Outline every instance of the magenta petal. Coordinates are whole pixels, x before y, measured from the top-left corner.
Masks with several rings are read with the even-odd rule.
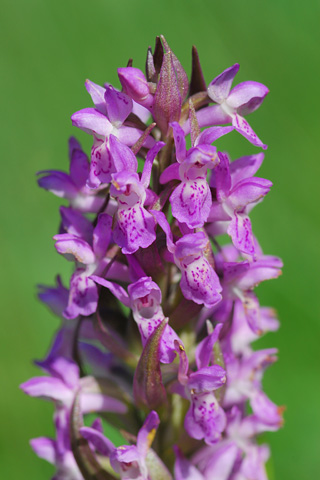
[[[77,269],[70,279],[70,288],[68,305],[63,314],[65,318],[70,319],[76,318],[79,315],[89,316],[96,311],[98,299],[97,287],[93,280],[91,280],[83,269]]]
[[[252,289],[257,285],[263,281],[277,278],[282,273],[280,269],[283,263],[272,262],[272,259],[268,262],[264,262],[260,258],[255,262],[250,264],[250,269],[246,271],[242,277],[237,281],[237,285],[243,290],[247,290]],[[277,256],[275,260],[279,260]]]
[[[179,171],[180,166],[178,162],[173,164],[169,165],[162,173],[160,177],[160,184],[164,184],[172,180],[180,180],[180,176]]]
[[[260,308],[261,320],[261,324],[263,331],[274,331],[278,330],[279,326],[279,320],[278,320],[276,311],[272,308],[266,307],[262,307]]]
[[[143,123],[147,123],[150,117],[150,113],[148,109],[138,103],[134,101],[133,102],[133,106],[132,113],[136,115]],[[152,99],[153,101],[153,96]]]
[[[217,198],[219,202],[222,202],[228,197],[231,186],[231,178],[229,168],[230,161],[228,155],[224,153],[219,152],[218,154],[220,162],[214,170],[213,170],[210,182],[210,186],[216,188],[217,192]]]
[[[117,133],[117,137],[120,142],[125,145],[132,146],[140,139],[143,134],[143,131],[139,129],[123,125],[118,129]],[[155,144],[156,142],[154,138],[150,135],[144,140],[144,147],[148,148],[152,148]]]
[[[253,112],[260,106],[263,101],[265,97],[269,92],[268,88],[264,85],[260,83],[253,81],[245,81],[235,86],[229,94],[227,102],[229,106],[237,110],[240,115],[243,116]]]
[[[90,172],[88,180],[88,186],[92,188],[96,188],[102,183],[109,183],[111,180],[111,175],[117,171],[115,167],[108,148],[107,142],[101,140],[94,137],[94,142],[91,151],[91,157]]]
[[[35,377],[24,383],[20,385],[20,388],[27,394],[33,397],[41,397],[52,400],[56,400],[64,402],[69,402],[72,398],[73,393],[64,383],[63,381],[58,378],[47,377],[43,376],[44,377]]]
[[[161,291],[158,285],[154,282],[153,282],[151,277],[144,276],[128,286],[128,291],[131,299],[133,303],[133,309],[134,313],[137,312],[141,316],[147,318],[151,317],[160,309],[161,299]],[[130,262],[132,262],[131,258],[135,257],[127,257],[130,258]]]
[[[115,448],[112,442],[107,438],[100,432],[93,428],[89,427],[80,427],[80,434],[101,454],[105,456],[109,457],[112,452],[113,452]]]
[[[232,178],[232,185],[234,186],[243,179],[253,177],[260,167],[263,161],[264,157],[264,153],[261,153],[256,154],[242,157],[230,163],[230,171]]]
[[[232,470],[238,454],[239,448],[234,442],[228,443],[215,450],[208,462],[205,468],[205,478],[211,479],[216,478],[220,480],[228,480]]]
[[[92,241],[93,227],[91,222],[79,212],[71,208],[65,207],[60,207],[60,211],[62,222],[63,227],[70,235],[79,237],[86,241],[89,245]]]
[[[77,364],[72,360],[62,357],[57,357],[46,363],[45,369],[54,377],[62,379],[65,384],[71,389],[77,388],[79,384],[79,368]]]
[[[71,117],[72,125],[73,125],[88,133],[93,134],[101,135],[105,137],[111,133],[113,127],[105,115],[104,115],[96,109],[92,108],[86,108],[74,113]]]
[[[112,233],[112,217],[106,213],[101,213],[98,217],[98,221],[96,226],[93,232],[93,250],[95,257],[99,259],[103,258],[106,254],[106,252],[110,242]]]
[[[252,178],[245,179],[238,183],[231,191],[228,199],[228,203],[234,208],[241,210],[250,203],[254,203],[260,200],[269,192],[272,185],[272,182],[266,179],[255,177],[250,177]]]
[[[113,412],[121,414],[125,414],[127,411],[127,407],[124,403],[117,399],[104,395],[96,393],[92,393],[83,392],[80,397],[81,409],[84,414],[92,412],[96,412],[103,411]]]
[[[122,446],[116,449],[114,456],[114,460],[118,462],[124,466],[121,468],[126,470],[127,476],[126,474],[128,480],[131,478],[146,478],[148,477],[141,477],[140,475],[137,477],[136,473],[140,473],[140,467],[139,463],[140,459],[137,449],[135,445],[131,445],[129,446]],[[111,460],[111,465],[115,468],[112,461]]]
[[[231,126],[227,127],[212,127],[207,129],[200,133],[196,140],[195,145],[206,144],[211,144],[217,140],[219,138],[234,130],[234,126]]]
[[[52,310],[55,315],[62,316],[63,311],[66,307],[68,300],[68,294],[69,296],[68,290],[63,285],[59,276],[57,276],[56,279],[57,283],[57,287],[48,287],[44,285],[37,285],[38,291],[38,298],[44,303]]]
[[[239,64],[235,64],[224,71],[211,82],[208,87],[208,94],[211,99],[218,103],[222,103],[228,96],[230,91],[233,80],[239,69]]]
[[[136,172],[138,165],[137,160],[131,149],[125,145],[120,142],[114,135],[110,135],[109,141],[110,143],[109,150],[117,172],[123,172],[121,171],[132,172]]]
[[[99,433],[103,433],[103,426],[102,421],[100,417],[98,417],[92,422],[91,427],[91,428],[99,432]]]
[[[177,187],[175,189],[170,197],[170,201],[172,209],[172,214],[179,222],[186,223],[189,228],[201,228],[207,220],[209,215],[212,202],[211,192],[209,187],[205,178],[198,178],[193,181],[183,182]]]
[[[148,151],[143,169],[143,171],[141,177],[141,182],[146,189],[149,185],[151,176],[152,168],[153,163],[155,158],[160,150],[165,144],[166,143],[158,141],[149,151]]]
[[[218,389],[226,383],[226,374],[225,370],[221,367],[217,365],[200,368],[197,372],[194,372],[189,375],[188,386],[189,389],[199,393],[208,392]]]
[[[222,297],[220,293],[222,290],[218,276],[204,256],[200,255],[188,264],[184,264],[182,259],[180,266],[182,275],[180,285],[184,297],[198,304],[203,304],[207,307],[211,307],[220,301]]]
[[[137,251],[141,247],[145,248],[152,244],[156,238],[155,229],[156,222],[153,216],[143,207],[139,203],[129,208],[118,209],[116,226],[114,230],[114,241],[121,247],[124,254],[131,254]]]
[[[36,454],[39,457],[47,461],[52,464],[56,464],[56,441],[50,438],[44,437],[40,437],[30,440],[30,444],[33,450]]]
[[[158,415],[156,411],[151,411],[144,421],[143,425],[139,431],[137,438],[137,449],[139,453],[142,457],[146,457],[146,456],[151,445],[152,440],[155,432],[160,424],[160,420]]]
[[[257,335],[261,335],[263,332],[261,324],[260,315],[260,307],[259,302],[257,298],[253,292],[246,292],[245,296],[244,307],[244,313],[248,324],[252,331]]]
[[[229,283],[235,280],[235,282],[238,288],[239,286],[239,278],[241,282],[241,278],[249,271],[250,271],[250,266],[251,264],[247,261],[238,261],[234,262],[224,262],[223,267],[224,282]],[[246,290],[246,287],[245,289],[242,290]]]
[[[208,222],[215,222],[211,225],[208,225],[207,229],[210,234],[214,236],[216,235],[214,232],[216,223],[220,221],[222,222],[226,222],[232,218],[226,213],[224,209],[222,204],[215,201],[216,202],[213,202],[211,207],[210,212],[208,219]]]
[[[79,190],[80,189],[85,186],[89,173],[89,164],[87,156],[81,149],[81,148],[76,148],[72,149],[71,157],[70,162],[70,177]],[[70,145],[71,138],[68,144]]]
[[[74,235],[66,234],[59,234],[52,237],[56,240],[55,247],[60,254],[67,255],[68,260],[70,255],[74,256],[79,262],[85,264],[91,264],[95,262],[95,257],[91,247],[86,241]],[[73,260],[71,256],[70,260]]]
[[[242,213],[238,213],[234,212],[234,215],[228,227],[227,232],[231,237],[234,245],[240,251],[249,255],[254,256],[255,252],[254,237],[253,239],[252,231],[251,222],[248,216]]]
[[[257,392],[251,399],[250,403],[253,411],[256,416],[265,423],[269,425],[276,425],[280,427],[283,424],[282,413],[283,408],[279,407],[275,404],[262,392]]]
[[[198,369],[209,366],[211,360],[213,355],[213,347],[215,343],[218,339],[221,329],[223,325],[221,324],[217,324],[213,332],[202,340],[198,345],[195,352],[196,364]]]
[[[219,405],[213,393],[211,391],[206,393],[192,395],[192,403],[190,408],[186,415],[184,424],[187,432],[191,437],[199,440],[203,439],[207,445],[213,445],[221,438],[221,434],[226,425],[226,416],[224,410]]]
[[[194,407],[191,405],[186,415],[185,414],[184,426],[187,432],[190,436],[191,437],[196,439],[199,440],[203,439],[204,435],[204,432],[202,426],[198,423],[201,423],[196,421],[195,416]]]
[[[239,471],[239,475],[235,479],[239,478],[240,480],[254,478],[258,480],[268,480],[268,478],[265,467],[265,463],[269,457],[269,448],[265,445],[258,446],[252,445],[250,449],[248,449],[247,453],[241,464]]]
[[[203,127],[215,125],[221,125],[229,123],[232,121],[231,116],[222,109],[220,105],[213,105],[199,110],[196,114],[199,125],[199,127]],[[189,133],[190,129],[190,125],[187,121],[183,128],[185,133]]]
[[[73,152],[76,150],[82,150],[81,145],[77,139],[75,137],[71,136],[68,141],[68,147],[69,159],[71,160]]]
[[[129,296],[128,295],[126,291],[121,286],[107,280],[99,277],[93,274],[90,278],[97,283],[102,286],[109,289],[116,298],[120,301],[126,306],[130,306]]]
[[[186,152],[186,147],[185,134],[183,130],[180,125],[176,122],[173,122],[169,124],[173,131],[174,141],[175,142],[176,154],[177,161],[180,163],[185,159],[187,151]]]
[[[87,79],[85,82],[85,86],[92,99],[93,102],[97,110],[99,110],[104,116],[107,113],[104,95],[105,94],[105,90],[102,86],[98,85],[91,81]]]
[[[175,349],[175,342],[178,341],[181,343],[181,341],[175,331],[168,324],[163,333],[160,346],[160,362],[168,364],[173,362],[176,356]]]
[[[143,106],[149,109],[153,108],[152,107],[153,101],[153,97],[150,93],[148,83],[142,71],[136,68],[132,67],[127,67],[123,68],[119,68],[118,73],[121,84],[125,93],[131,97],[134,101]]]
[[[165,232],[166,236],[167,247],[170,253],[173,253],[175,250],[175,246],[173,242],[173,238],[170,226],[163,212],[152,210],[151,212],[156,219],[158,224],[159,224],[163,231]]]
[[[105,100],[107,112],[107,116],[112,124],[118,127],[123,124],[123,123],[130,113],[131,113],[133,105],[131,98],[124,93],[120,92],[115,89],[111,85],[107,85],[105,92]]]
[[[39,175],[43,175],[42,177],[38,178],[38,184],[40,187],[52,192],[55,195],[62,198],[66,198],[70,199],[75,198],[78,192],[76,186],[68,174],[58,171],[48,170],[50,171],[41,171],[36,174]],[[45,175],[46,173],[49,175]]]
[[[232,123],[236,130],[242,135],[246,138],[254,145],[266,149],[267,145],[263,144],[256,134],[250,126],[248,122],[241,116],[238,114],[234,114],[232,118]]]

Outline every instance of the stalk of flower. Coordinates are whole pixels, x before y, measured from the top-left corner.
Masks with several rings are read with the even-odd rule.
[[[48,375],[29,380],[20,386],[26,394],[51,401],[54,407],[55,439],[40,437],[30,441],[35,454],[56,466],[56,480],[106,479],[173,480],[263,480],[267,478],[265,465],[270,455],[268,447],[258,443],[257,437],[265,431],[275,431],[281,427],[283,407],[276,406],[263,390],[263,371],[276,361],[276,349],[253,350],[253,344],[262,334],[279,328],[274,310],[260,305],[254,289],[262,281],[279,277],[282,266],[281,259],[264,254],[253,232],[250,217],[251,209],[262,201],[271,188],[272,182],[255,176],[264,158],[262,152],[232,161],[226,152],[219,151],[219,138],[235,130],[258,148],[266,148],[243,117],[261,105],[269,89],[263,85],[249,80],[230,89],[240,65],[229,67],[206,86],[197,50],[192,49],[192,72],[190,80],[165,38],[157,37],[154,52],[148,48],[145,74],[130,63],[118,71],[121,88],[107,84],[100,86],[88,80],[85,85],[95,105],[72,114],[72,124],[93,137],[90,161],[75,138],[69,140],[70,174],[49,169],[39,173],[39,186],[68,201],[69,205],[60,207],[61,225],[54,237],[56,251],[75,264],[68,290],[58,275],[55,287],[40,286],[39,297],[62,321],[46,358],[35,363]],[[115,445],[110,437],[110,425],[121,430],[124,445]],[[221,245],[220,236],[226,233],[231,237],[232,245]],[[86,425],[88,412],[96,416],[91,426]],[[186,149],[189,133],[191,148]]]

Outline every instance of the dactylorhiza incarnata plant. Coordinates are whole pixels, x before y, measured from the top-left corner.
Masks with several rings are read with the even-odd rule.
[[[59,231],[54,237],[56,251],[75,264],[68,289],[58,275],[55,287],[39,286],[39,297],[62,321],[46,359],[35,362],[48,375],[33,378],[20,386],[26,394],[51,401],[54,406],[55,439],[42,437],[31,440],[31,446],[37,455],[55,465],[55,480],[97,479],[182,480],[263,480],[267,478],[265,464],[269,456],[269,446],[256,442],[259,433],[278,430],[282,423],[282,408],[274,404],[262,390],[263,371],[276,360],[276,348],[253,350],[251,344],[263,334],[278,329],[278,321],[272,308],[260,306],[253,289],[262,281],[280,276],[282,263],[278,257],[265,255],[253,233],[249,214],[270,190],[271,181],[255,176],[265,155],[261,152],[231,161],[227,153],[218,151],[214,144],[220,137],[236,131],[257,147],[266,148],[244,117],[259,107],[269,91],[265,86],[251,80],[231,87],[240,65],[228,68],[206,85],[196,48],[192,49],[192,71],[190,83],[182,66],[165,39],[157,37],[154,52],[148,49],[145,74],[129,62],[127,67],[118,69],[121,90],[109,84],[100,86],[87,79],[85,85],[94,105],[76,112],[71,117],[73,125],[92,136],[90,161],[75,138],[69,140],[70,173],[52,170],[39,172],[38,185],[69,202],[60,208],[61,222]],[[112,424],[122,434],[123,445],[114,445],[109,437]],[[231,243],[220,240],[226,233]]]

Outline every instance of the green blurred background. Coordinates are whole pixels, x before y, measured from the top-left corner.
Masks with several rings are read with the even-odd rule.
[[[44,480],[52,476],[53,468],[32,453],[27,441],[32,437],[53,434],[51,404],[26,397],[18,388],[18,384],[39,373],[30,360],[43,357],[58,322],[35,298],[36,283],[52,284],[55,274],[60,271],[67,280],[71,266],[55,253],[51,238],[57,230],[59,199],[36,187],[35,172],[42,169],[68,169],[67,138],[74,133],[88,149],[92,138],[73,129],[69,118],[74,111],[92,105],[83,83],[86,78],[98,83],[117,82],[116,68],[125,65],[129,57],[134,57],[134,65],[143,69],[147,47],[154,44],[154,35],[163,33],[189,73],[191,45],[197,45],[207,81],[237,61],[242,65],[236,81],[253,80],[265,83],[271,90],[262,107],[248,119],[263,141],[269,145],[260,175],[274,181],[274,188],[262,204],[252,214],[254,230],[265,252],[282,256],[286,265],[282,277],[258,288],[262,304],[277,307],[281,321],[281,330],[262,339],[261,345],[279,347],[279,362],[267,372],[264,383],[267,392],[276,403],[287,405],[284,429],[267,437],[272,449],[272,469],[276,480],[315,479],[320,477],[319,426],[320,412],[319,351],[320,328],[319,315],[319,162],[318,155],[319,133],[319,26],[320,10],[318,1],[276,0],[219,1],[215,0],[110,1],[106,0],[3,0],[1,8],[1,90],[3,171],[2,176],[1,292],[3,296],[2,345],[0,349],[1,386],[0,405],[1,417],[0,478]],[[219,146],[229,150],[233,158],[258,151],[239,135],[233,134]]]

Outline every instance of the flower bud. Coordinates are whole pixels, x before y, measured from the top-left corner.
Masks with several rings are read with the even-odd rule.
[[[128,95],[135,101],[146,108],[151,110],[153,103],[153,97],[150,93],[149,86],[147,81],[142,71],[136,68],[132,67],[128,67],[124,68],[118,68],[118,75],[124,92]]]

